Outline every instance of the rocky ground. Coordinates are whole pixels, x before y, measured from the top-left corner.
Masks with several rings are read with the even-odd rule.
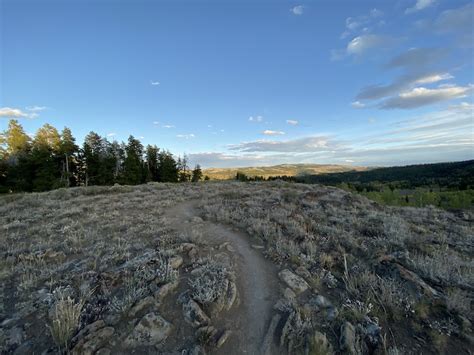
[[[334,188],[276,182],[258,183],[211,182],[196,184],[152,184],[133,187],[124,186],[63,189],[46,193],[4,196],[0,198],[0,274],[1,292],[0,315],[0,349],[2,353],[37,353],[118,354],[122,353],[221,354],[329,354],[336,353],[369,354],[472,353],[473,343],[474,244],[472,215],[467,212],[447,212],[434,209],[388,208]]]

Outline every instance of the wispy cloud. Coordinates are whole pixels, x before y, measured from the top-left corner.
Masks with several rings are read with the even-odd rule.
[[[108,132],[107,137],[112,137],[116,136],[116,133],[114,132],[110,132],[112,133],[109,133]]]
[[[33,112],[38,112],[43,111],[49,108],[45,106],[29,106],[25,108],[27,109],[26,110]]]
[[[191,133],[189,134],[180,134],[176,135],[177,138],[186,139],[188,139],[195,138],[195,134]]]
[[[165,125],[164,125],[161,127],[169,129],[174,128],[176,127],[173,125],[167,124]]]
[[[155,81],[151,80],[150,83],[152,86],[156,86],[160,85],[160,82],[159,81]]]
[[[355,37],[347,44],[346,50],[347,54],[359,56],[372,49],[377,48],[379,49],[388,47],[394,43],[395,39],[389,36],[372,34],[366,34]]]
[[[453,99],[462,98],[466,97],[472,90],[474,86],[471,85],[467,86],[442,86],[432,89],[422,87],[418,87],[408,91],[400,93],[398,96],[390,98],[383,102],[380,107],[384,109],[392,109],[396,108],[403,109],[409,109],[437,103]]]
[[[298,5],[291,8],[290,11],[293,15],[295,15],[300,16],[298,15],[303,15],[305,8],[303,5]]]
[[[257,116],[250,116],[248,119],[248,121],[253,122],[262,122],[264,118],[262,117],[264,116],[259,115]]]
[[[332,150],[336,148],[336,143],[332,142],[328,137],[322,136],[315,136],[309,137],[282,141],[264,140],[251,141],[229,146],[229,149],[234,151],[249,152],[290,152],[295,153],[308,152],[312,152],[331,149]]]
[[[281,131],[269,130],[265,130],[261,133],[264,135],[270,136],[274,136],[285,135],[285,132]]]
[[[351,103],[351,106],[354,108],[360,109],[365,107],[367,105],[359,101],[355,101]]]
[[[296,120],[286,120],[286,122],[287,124],[295,126],[299,124],[300,123]]]
[[[407,14],[411,14],[425,9],[433,5],[436,1],[437,0],[416,0],[416,2],[413,6],[406,9],[405,12]]]

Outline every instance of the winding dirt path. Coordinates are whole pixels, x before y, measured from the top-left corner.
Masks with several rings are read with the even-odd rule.
[[[202,234],[202,241],[211,244],[220,244],[228,241],[234,250],[237,273],[237,283],[239,291],[240,304],[229,311],[221,314],[217,323],[219,327],[225,327],[232,330],[233,334],[224,346],[213,353],[218,354],[271,354],[280,353],[273,343],[264,345],[263,342],[273,314],[273,306],[279,297],[279,284],[276,267],[270,261],[266,260],[260,252],[252,247],[248,235],[234,230],[231,227],[209,221],[198,223],[192,221],[193,217],[199,217],[198,202],[192,201],[180,204],[169,210],[166,215],[171,221],[171,227],[182,233],[189,233],[193,230]]]

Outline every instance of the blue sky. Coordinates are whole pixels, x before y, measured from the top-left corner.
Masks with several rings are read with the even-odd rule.
[[[193,162],[209,167],[270,165],[284,163],[326,163],[364,165],[392,165],[474,159],[474,73],[474,4],[468,0],[353,1],[349,0],[278,1],[196,0],[192,1],[96,0],[0,0],[1,51],[0,56],[0,130],[6,129],[9,118],[17,118],[30,134],[46,122],[60,128],[70,126],[79,143],[91,129],[111,140],[126,140],[131,133],[145,144],[156,144],[177,154],[187,153]]]

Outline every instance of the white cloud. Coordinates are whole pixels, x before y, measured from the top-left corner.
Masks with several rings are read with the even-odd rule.
[[[0,117],[13,118],[35,118],[39,115],[35,112],[25,112],[20,109],[13,108],[7,107],[2,107],[4,108],[0,108]]]
[[[110,132],[112,133],[109,133],[108,132],[107,137],[112,137],[116,136],[116,133],[114,132]]]
[[[295,126],[299,124],[300,123],[296,120],[286,120],[286,122],[287,124]]]
[[[447,73],[443,73],[439,74],[435,74],[427,75],[416,80],[416,83],[419,84],[428,84],[451,79],[455,78],[451,75],[452,74]]]
[[[405,11],[406,14],[409,14],[417,12],[427,8],[433,5],[436,1],[437,0],[416,0],[416,2],[413,7],[407,8]]]
[[[368,34],[364,35],[358,36],[352,39],[348,44],[346,50],[348,54],[355,55],[360,55],[370,49],[387,45],[392,39],[386,36],[377,35],[373,34]]]
[[[259,116],[250,116],[248,120],[251,122],[262,122],[263,120],[263,116],[257,115]]]
[[[323,136],[313,136],[283,141],[260,140],[249,142],[245,142],[238,144],[229,146],[229,149],[234,151],[249,152],[275,152],[296,153],[300,153],[322,151],[334,150],[338,149],[338,145],[327,137]]]
[[[354,108],[361,109],[359,108],[363,108],[367,105],[359,101],[355,101],[351,103],[351,106]]]
[[[453,99],[466,97],[473,89],[473,85],[465,86],[459,86],[449,85],[447,86],[438,86],[438,88],[431,89],[423,87],[418,87],[411,90],[400,93],[399,95],[388,99],[382,103],[381,108],[388,109],[398,108],[405,109],[415,108]]]
[[[168,125],[163,125],[163,128],[172,129],[170,128],[175,128],[175,126],[173,125],[166,124]]]
[[[290,9],[290,12],[292,12],[292,14],[297,15],[302,15],[304,12],[305,7],[301,5],[297,5]]]
[[[150,83],[152,86],[156,86],[160,85],[160,82],[159,81],[155,81],[151,80]]]
[[[26,110],[33,112],[38,112],[46,110],[48,108],[45,106],[29,106],[31,107],[26,107]]]
[[[264,130],[262,133],[263,135],[272,136],[284,135],[286,133],[282,131],[268,130]]]
[[[155,125],[159,125],[160,122],[158,121],[153,121],[154,126]]]
[[[188,139],[195,138],[195,134],[191,133],[189,134],[179,134],[175,136],[178,138]]]

